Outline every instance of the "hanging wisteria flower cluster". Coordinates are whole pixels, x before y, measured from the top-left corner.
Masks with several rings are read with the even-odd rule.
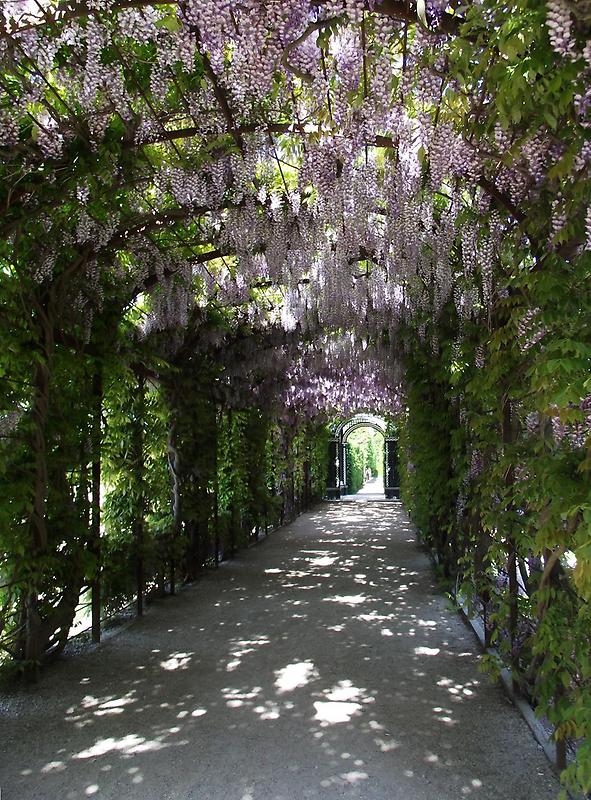
[[[399,327],[413,325],[421,341],[429,335],[429,325],[452,303],[461,322],[488,322],[500,290],[494,280],[504,237],[523,221],[520,204],[538,201],[554,164],[566,153],[557,137],[544,128],[517,137],[498,122],[478,138],[459,123],[453,107],[462,101],[457,84],[446,76],[451,35],[459,23],[442,2],[426,4],[427,27],[414,25],[414,10],[376,1],[249,0],[241,4],[204,0],[134,7],[112,0],[83,7],[6,4],[0,63],[6,75],[0,103],[0,142],[8,163],[27,148],[26,176],[38,170],[64,207],[47,228],[48,208],[36,207],[36,194],[16,181],[6,210],[26,213],[32,242],[44,226],[42,250],[23,267],[37,284],[47,284],[76,261],[71,301],[85,318],[81,325],[88,334],[94,309],[103,302],[97,276],[118,283],[131,301],[150,292],[151,306],[143,334],[189,327],[195,306],[212,304],[231,309],[254,326],[276,325],[301,336],[353,330],[374,342],[389,341],[386,361],[396,358]],[[565,0],[548,4],[547,23],[552,46],[566,58],[583,58],[588,49],[576,32],[574,8]],[[566,221],[568,199],[556,192],[547,241],[559,248]],[[587,117],[587,96],[582,89],[572,101],[583,126]],[[572,160],[572,170],[585,170],[589,161],[583,149]],[[303,368],[294,363],[291,377],[304,381]],[[357,394],[372,394],[362,381]]]

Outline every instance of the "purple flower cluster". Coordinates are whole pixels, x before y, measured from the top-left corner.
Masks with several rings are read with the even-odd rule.
[[[547,25],[550,41],[553,48],[557,53],[566,57],[571,57],[576,54],[576,47],[574,41],[572,19],[569,6],[566,0],[547,0]]]

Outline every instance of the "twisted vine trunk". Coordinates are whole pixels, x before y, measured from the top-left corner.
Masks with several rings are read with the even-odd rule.
[[[50,306],[38,305],[37,310],[37,317],[40,328],[40,348],[33,378],[34,398],[31,410],[32,429],[31,438],[31,451],[33,458],[33,493],[32,506],[29,522],[31,541],[30,559],[34,564],[42,559],[48,549],[48,537],[46,508],[48,484],[47,449],[47,426],[50,404],[52,369],[55,343],[54,338],[54,322]],[[36,579],[30,579],[24,598],[24,633],[22,649],[22,658],[30,665],[29,670],[32,676],[36,675],[45,646],[44,628],[38,607],[39,601],[39,587]]]
[[[39,345],[32,383],[34,390],[30,414],[31,424],[30,445],[32,465],[31,476],[32,501],[28,525],[30,540],[28,560],[32,568],[26,580],[22,598],[22,632],[18,651],[20,659],[25,662],[26,677],[36,680],[42,660],[49,652],[58,653],[64,646],[75,615],[84,578],[81,550],[75,550],[69,560],[66,582],[59,594],[59,600],[52,603],[47,597],[55,586],[55,575],[46,573],[45,562],[55,554],[48,524],[49,453],[48,434],[52,396],[53,369],[55,356],[55,338],[56,322],[59,317],[58,307],[52,294],[42,301],[33,300]],[[66,506],[73,503],[65,473],[58,468],[54,485]],[[87,514],[83,508],[82,519]]]
[[[44,328],[44,342],[42,351],[35,370],[34,380],[35,396],[31,412],[33,426],[31,446],[34,457],[34,483],[33,502],[30,520],[33,546],[35,552],[41,552],[47,547],[48,539],[46,519],[46,507],[48,478],[46,429],[50,402],[50,388],[54,346],[53,331],[47,324]]]
[[[509,618],[508,622],[511,651],[512,681],[514,691],[518,688],[517,674],[518,668],[518,659],[516,651],[518,624],[518,598],[519,590],[517,572],[517,553],[515,536],[513,528],[513,520],[514,506],[512,498],[507,504],[506,512],[508,516],[507,547],[507,567],[509,583]],[[515,437],[510,398],[505,394],[502,401],[502,441],[505,449],[514,443]],[[515,482],[515,466],[511,464],[506,468],[504,480],[505,488],[509,494]]]
[[[138,393],[136,403],[134,426],[134,468],[137,491],[137,503],[136,514],[133,526],[133,532],[135,544],[136,566],[137,607],[137,616],[143,616],[144,605],[145,563],[144,565],[145,513],[146,508],[145,486],[144,439],[145,399],[145,377],[138,375]]]
[[[283,489],[283,508],[282,525],[285,519],[288,523],[296,517],[295,500],[294,461],[293,443],[295,436],[295,431],[292,427],[282,431],[282,444],[286,467],[285,479]]]
[[[95,560],[94,573],[91,586],[91,622],[92,638],[94,642],[100,642],[101,634],[100,624],[101,610],[101,533],[100,529],[101,509],[101,427],[103,392],[102,368],[97,364],[93,377],[93,390],[94,410],[91,435],[92,443],[92,463],[91,472],[92,494],[91,537],[91,547]]]
[[[173,419],[170,427],[168,441],[168,461],[172,487],[172,511],[173,521],[170,564],[170,590],[171,594],[175,594],[176,588],[176,545],[182,529],[181,483],[181,467],[180,454],[177,447],[177,424],[176,419]]]

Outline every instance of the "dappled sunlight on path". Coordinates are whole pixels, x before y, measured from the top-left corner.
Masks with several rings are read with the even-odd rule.
[[[551,800],[559,790],[551,769],[521,719],[500,690],[479,673],[475,640],[435,589],[427,557],[416,547],[413,529],[398,502],[324,505],[177,596],[152,607],[146,618],[92,652],[57,663],[29,693],[19,693],[7,699],[0,741],[3,797],[27,800],[99,798],[157,800],[299,800],[303,798],[378,800],[454,800],[465,797]]]

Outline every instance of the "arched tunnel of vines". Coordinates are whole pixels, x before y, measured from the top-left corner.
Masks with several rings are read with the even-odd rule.
[[[532,798],[591,796],[591,1],[570,0],[0,0],[0,789],[7,798],[115,798],[228,800]]]

